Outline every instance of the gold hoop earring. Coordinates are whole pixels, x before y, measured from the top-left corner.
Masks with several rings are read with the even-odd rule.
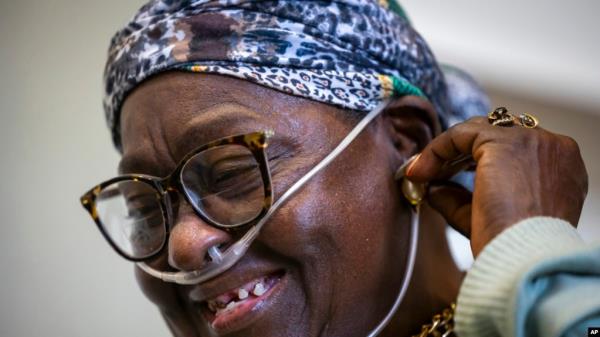
[[[402,180],[401,186],[402,192],[405,198],[410,204],[412,207],[416,207],[420,205],[425,197],[426,191],[426,184],[422,183],[416,183],[409,180],[405,178],[407,168],[411,165],[418,156],[419,155],[414,155],[404,162],[398,169],[395,174],[395,180]]]

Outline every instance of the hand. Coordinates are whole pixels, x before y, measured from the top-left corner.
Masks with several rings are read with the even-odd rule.
[[[427,199],[430,205],[444,217],[452,227],[470,238],[472,251],[475,256],[499,233],[521,220],[534,216],[549,216],[563,219],[576,226],[578,222],[588,187],[587,173],[577,144],[573,139],[547,131],[541,128],[529,129],[521,126],[503,127],[490,125],[485,117],[476,117],[452,127],[433,140],[407,170],[407,178],[413,181],[430,183]],[[439,181],[448,177],[449,163],[471,155],[476,165],[475,184],[473,194],[458,185]]]

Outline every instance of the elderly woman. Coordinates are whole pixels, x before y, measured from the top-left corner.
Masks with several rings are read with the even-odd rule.
[[[587,326],[586,320],[598,319],[600,300],[583,296],[600,292],[598,250],[584,247],[575,230],[587,189],[587,175],[575,141],[540,128],[534,116],[498,109],[489,115],[458,122],[487,111],[485,96],[466,75],[447,67],[444,74],[424,41],[414,30],[396,2],[365,0],[325,1],[161,0],[148,3],[112,40],[105,76],[105,109],[115,145],[122,154],[120,176],[96,186],[81,198],[109,243],[123,257],[136,263],[136,277],[144,293],[160,310],[174,336],[367,336],[452,335],[454,329],[459,336],[560,336]],[[469,237],[476,262],[465,277],[453,262],[444,233],[447,223]],[[448,179],[466,166],[476,170],[473,193]],[[566,299],[581,298],[576,306]]]

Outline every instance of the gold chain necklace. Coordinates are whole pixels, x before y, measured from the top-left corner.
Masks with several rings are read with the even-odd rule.
[[[443,310],[442,314],[436,314],[432,319],[432,323],[423,325],[419,334],[412,336],[415,337],[451,337],[455,336],[454,331],[454,314],[456,305],[452,302],[451,307]]]

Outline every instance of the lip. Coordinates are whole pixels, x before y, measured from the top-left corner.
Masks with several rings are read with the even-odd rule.
[[[259,297],[248,299],[243,302],[230,311],[219,315],[218,316],[209,309],[206,300],[198,304],[199,310],[207,322],[218,335],[222,335],[243,329],[249,326],[263,316],[273,304],[277,301],[278,295],[285,287],[286,281],[286,274],[275,275],[275,282],[268,291]]]
[[[268,313],[273,306],[280,301],[281,295],[288,282],[288,271],[282,267],[277,268],[269,264],[265,264],[253,259],[244,261],[222,275],[216,278],[195,286],[191,286],[186,292],[191,304],[218,335],[222,335],[244,329]],[[207,301],[238,288],[254,280],[266,277],[277,277],[276,282],[262,295],[241,303],[229,313],[222,314],[217,317],[214,312],[208,309]]]
[[[195,286],[187,286],[188,289],[187,294],[192,302],[202,302],[216,297],[233,289],[235,289],[253,280],[272,275],[278,274],[282,276],[288,272],[285,269],[272,267],[251,263],[247,264],[240,260],[232,269],[217,277]]]

